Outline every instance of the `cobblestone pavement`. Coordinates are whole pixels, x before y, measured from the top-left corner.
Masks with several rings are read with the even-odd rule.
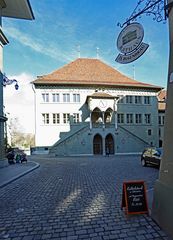
[[[144,239],[166,240],[170,239],[148,215],[127,215],[121,210],[122,190],[122,182],[130,180],[144,180],[149,191],[153,188],[154,182],[157,178],[159,173],[158,169],[152,168],[143,168],[140,164],[139,156],[115,156],[113,157],[91,157],[57,158],[36,157],[34,160],[40,163],[40,167],[6,186],[0,189],[0,239],[13,240],[45,240],[49,239],[53,240],[57,239],[64,240],[87,239],[100,240],[112,239],[125,240],[146,240]]]

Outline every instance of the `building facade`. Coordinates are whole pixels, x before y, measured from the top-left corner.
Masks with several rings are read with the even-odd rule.
[[[50,147],[50,153],[53,155],[92,155],[96,154],[101,155],[142,151],[147,146],[159,146],[158,113],[158,101],[157,97],[158,93],[161,89],[161,87],[139,82],[133,79],[127,77],[98,59],[80,58],[47,75],[40,76],[33,82],[35,95],[35,138],[36,146],[43,146]]]
[[[159,92],[158,97],[158,112],[159,116],[158,117],[159,133],[159,147],[162,147],[163,146],[164,132],[165,115],[166,103],[166,91],[164,88],[163,90]]]
[[[0,167],[2,167],[6,165],[5,152],[5,123],[7,119],[4,113],[3,94],[3,49],[5,45],[9,43],[8,40],[4,34],[2,30],[2,18],[5,17],[23,19],[29,20],[33,20],[34,16],[32,10],[29,0],[14,0],[12,1],[0,0]]]

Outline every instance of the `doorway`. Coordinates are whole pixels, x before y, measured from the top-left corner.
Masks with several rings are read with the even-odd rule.
[[[108,134],[105,139],[105,150],[106,154],[114,154],[114,140],[112,134]]]
[[[103,149],[102,136],[100,134],[96,134],[94,137],[93,142],[93,153],[96,155],[102,155],[103,153]]]

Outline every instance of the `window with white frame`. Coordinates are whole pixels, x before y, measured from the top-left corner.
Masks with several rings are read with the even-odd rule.
[[[63,123],[65,123],[65,124],[70,122],[70,114],[68,113],[63,113]]]
[[[70,94],[68,93],[64,93],[63,96],[63,102],[70,102]]]
[[[60,97],[58,93],[53,93],[52,96],[52,101],[55,102],[59,102],[60,101]]]
[[[80,94],[73,94],[73,102],[79,103],[80,101]]]
[[[141,124],[142,122],[142,114],[135,114],[135,123],[137,124]]]
[[[144,116],[145,118],[144,119],[146,124],[151,124],[151,114],[145,114]]]
[[[42,98],[43,102],[49,102],[49,93],[42,93]]]
[[[60,114],[58,113],[53,113],[52,116],[53,120],[53,124],[59,124],[60,122]]]
[[[124,123],[124,114],[122,113],[118,113],[117,116],[117,122],[120,123]]]
[[[142,102],[142,97],[140,96],[135,96],[135,104],[141,104]]]
[[[133,103],[133,97],[129,95],[127,95],[126,98],[126,103],[129,104]]]
[[[144,104],[150,104],[150,96],[144,96]]]
[[[46,125],[47,123],[48,125],[50,120],[49,117],[49,113],[42,113],[42,123]]]
[[[74,113],[73,116],[73,121],[74,123],[78,123],[79,121],[79,113]]]
[[[133,114],[129,113],[130,114],[126,114],[126,122],[129,124],[133,123]]]

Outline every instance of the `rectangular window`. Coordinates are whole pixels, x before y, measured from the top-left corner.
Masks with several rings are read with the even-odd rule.
[[[165,119],[164,115],[163,117],[162,115],[162,123],[164,126]]]
[[[53,113],[53,124],[59,124],[60,122],[60,114],[58,113]]]
[[[73,94],[73,102],[78,102],[79,104],[80,100],[80,94]]]
[[[49,102],[49,93],[42,93],[42,98],[43,102]]]
[[[63,102],[70,102],[70,94],[66,93],[68,94],[63,94]]]
[[[159,117],[159,125],[161,125],[162,124],[161,117],[160,115]]]
[[[146,124],[150,124],[151,122],[151,115],[149,114],[145,114],[145,122]]]
[[[150,97],[148,96],[144,96],[144,104],[150,104]]]
[[[151,136],[152,134],[152,130],[150,129],[148,129],[148,136]]]
[[[142,103],[142,99],[141,96],[135,96],[135,104],[141,104]]]
[[[70,121],[70,114],[68,113],[64,113],[63,116],[63,123],[69,123]]]
[[[118,102],[119,103],[124,103],[124,99],[125,98],[121,97]]]
[[[57,93],[53,93],[52,96],[52,101],[55,102],[59,102],[60,101],[59,94]]]
[[[135,114],[135,123],[137,124],[141,124],[142,122],[142,114]]]
[[[79,121],[79,113],[74,113],[73,116],[73,121],[74,123],[78,123]]]
[[[133,97],[131,96],[126,96],[126,103],[129,104],[133,103]]]
[[[129,124],[133,123],[133,114],[127,114],[126,117],[126,122]]]
[[[120,123],[124,123],[124,114],[122,113],[118,113],[117,118],[117,122]]]
[[[42,120],[43,124],[49,124],[49,114],[47,113],[43,113],[42,116]]]

